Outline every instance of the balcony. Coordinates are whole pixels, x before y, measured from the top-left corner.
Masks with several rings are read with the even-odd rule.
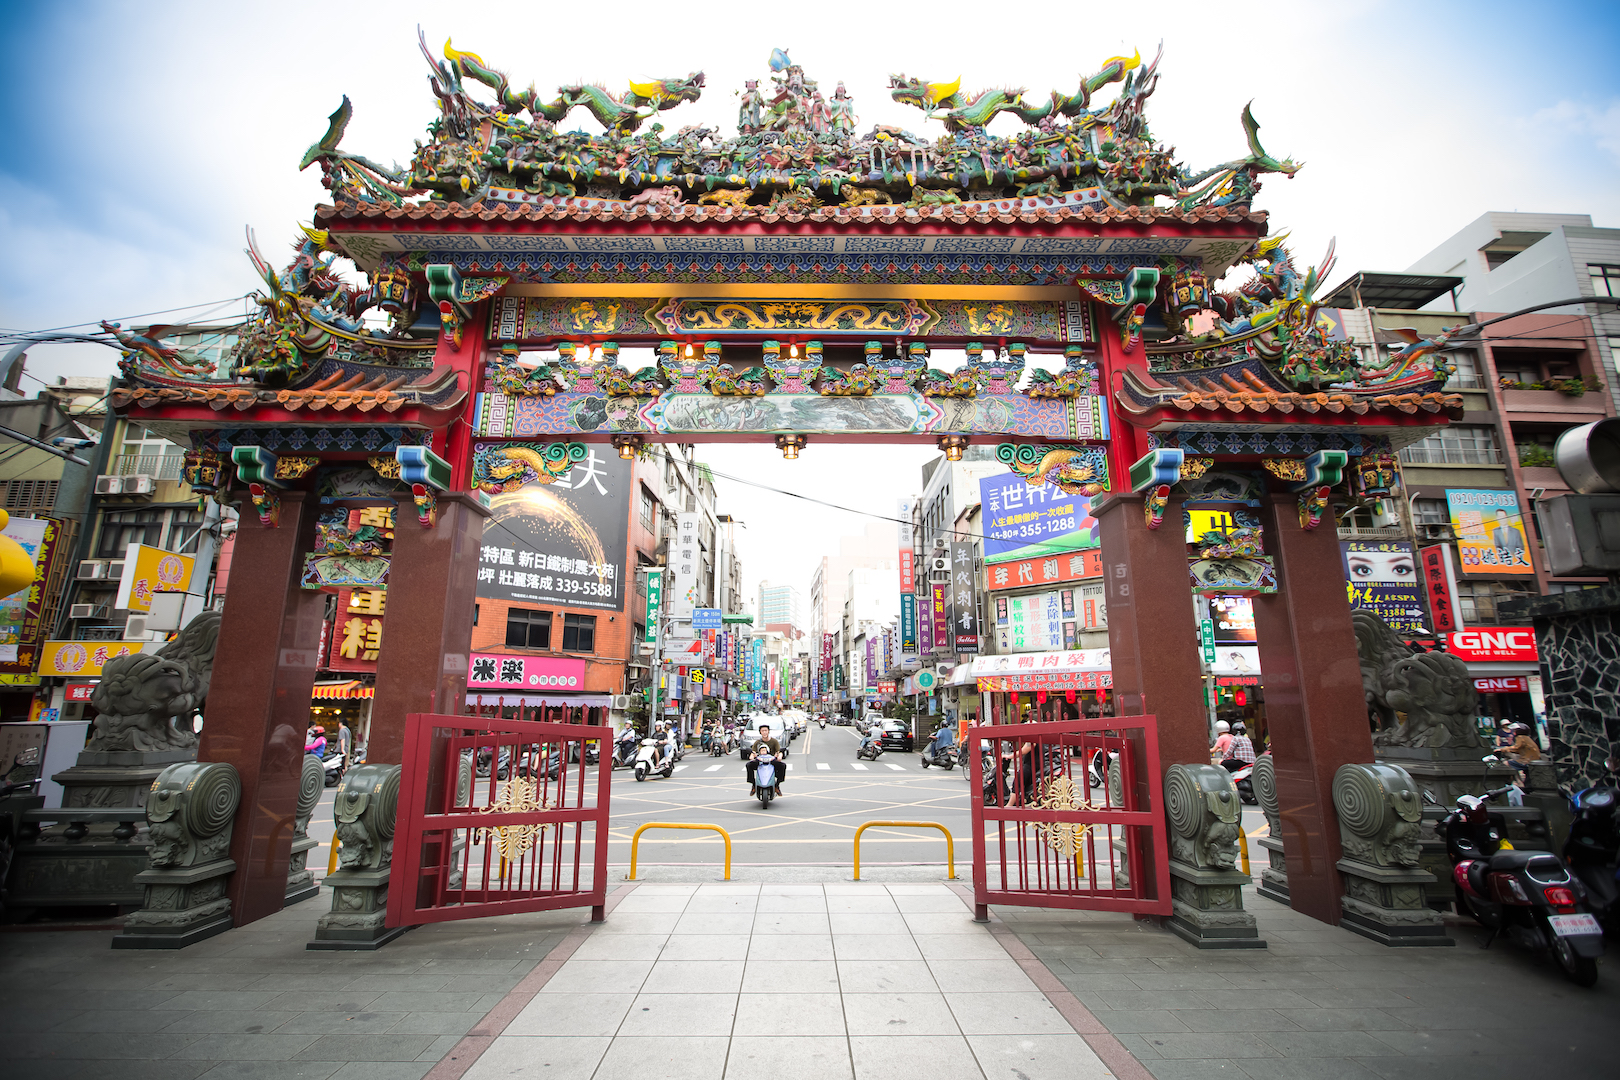
[[[117,475],[147,475],[157,480],[178,481],[181,477],[181,468],[183,456],[179,454],[151,455],[133,455],[125,454],[113,459],[111,473]]]
[[[1557,390],[1504,389],[1501,393],[1503,413],[1511,419],[1582,423],[1602,418],[1607,412],[1608,393],[1606,389],[1588,391],[1580,396],[1572,396]]]
[[[1399,541],[1409,539],[1406,533],[1402,528],[1398,527],[1340,527],[1337,531],[1340,540]]]
[[[1400,451],[1400,459],[1404,464],[1419,465],[1445,464],[1450,465],[1502,465],[1502,456],[1499,448],[1434,447],[1412,446]]]

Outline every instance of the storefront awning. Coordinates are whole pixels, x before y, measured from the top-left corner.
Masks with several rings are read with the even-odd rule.
[[[313,687],[311,699],[369,699],[374,697],[374,687],[362,684],[357,680],[334,683],[318,684]]]

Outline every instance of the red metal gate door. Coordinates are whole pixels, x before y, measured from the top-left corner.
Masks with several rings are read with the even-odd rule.
[[[395,845],[392,857],[387,922],[388,927],[590,905],[594,922],[602,920],[606,889],[612,729],[604,724],[555,722],[567,719],[606,721],[606,709],[525,709],[494,706],[495,716],[409,715],[407,721]],[[600,752],[598,763],[588,763],[593,749]],[[501,717],[506,711],[525,718]]]
[[[991,904],[1122,911],[1163,916],[1172,913],[1164,817],[1156,797],[1160,769],[1155,716],[1128,716],[972,727],[967,734],[973,792],[973,876],[977,918],[984,919]],[[1118,758],[1120,784],[1091,785],[1094,760],[1105,777],[1108,761]]]

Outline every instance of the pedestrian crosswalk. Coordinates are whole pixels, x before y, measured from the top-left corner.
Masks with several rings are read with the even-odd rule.
[[[815,767],[819,770],[830,770],[831,767],[829,763],[823,762],[817,762]]]
[[[867,771],[868,767],[864,764],[857,762],[852,764],[852,768],[861,771]]]
[[[947,772],[940,769],[921,769],[911,757],[901,759],[904,763],[885,760],[875,762],[825,761],[794,763],[793,768],[807,770],[813,767],[816,772],[845,773],[850,771],[869,772],[879,768],[895,772],[954,777],[958,775],[955,771]],[[727,771],[732,763],[727,760],[706,765],[686,763],[677,764],[672,771],[676,774],[691,771],[709,774],[726,773],[715,779],[729,779],[731,775]]]
[[[710,766],[703,771],[708,772],[717,772],[725,766],[722,764],[716,764]]]

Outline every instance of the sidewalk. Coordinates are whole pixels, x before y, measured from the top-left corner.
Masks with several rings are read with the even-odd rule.
[[[1119,915],[996,908],[991,926],[973,924],[968,889],[935,882],[620,883],[610,891],[608,922],[592,927],[581,910],[422,926],[376,953],[306,952],[320,902],[310,902],[179,952],[111,951],[106,931],[0,933],[0,1021],[8,1078],[158,1080],[614,1080],[618,1078],[821,1080],[1066,1080],[1229,1077],[1250,1080],[1556,1077],[1572,1080],[1615,1076],[1612,1031],[1620,1009],[1620,980],[1609,963],[1596,990],[1581,990],[1506,942],[1481,951],[1472,926],[1453,927],[1456,949],[1390,950],[1246,893],[1269,950],[1203,953],[1170,934]]]

